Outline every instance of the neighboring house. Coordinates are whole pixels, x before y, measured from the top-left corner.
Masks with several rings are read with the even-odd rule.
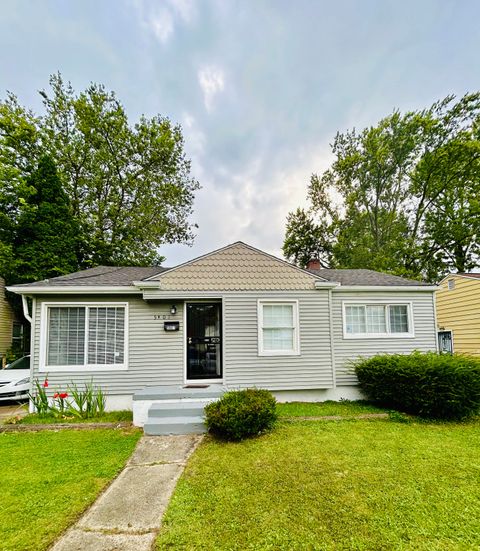
[[[448,275],[440,282],[436,299],[440,349],[477,356],[480,356],[480,273],[458,273]]]
[[[0,277],[0,369],[2,366],[2,361],[8,351],[12,345],[12,338],[14,318],[14,312],[5,295],[5,281]]]
[[[0,368],[2,368],[8,351],[12,351],[17,357],[26,353],[29,346],[29,342],[30,328],[26,326],[23,319],[19,319],[6,297],[5,290],[5,281],[0,277]]]
[[[280,400],[315,400],[360,397],[349,363],[353,359],[378,353],[408,353],[414,350],[436,350],[436,334],[434,292],[436,287],[398,277],[366,270],[301,269],[241,242],[237,242],[174,268],[150,267],[100,267],[31,284],[12,286],[10,290],[33,298],[32,325],[32,349],[34,377],[43,378],[48,374],[51,389],[64,389],[69,382],[83,383],[92,379],[107,392],[109,409],[131,407],[133,395],[146,397],[144,389],[155,385],[206,386],[221,383],[228,388],[258,387],[272,389]]]

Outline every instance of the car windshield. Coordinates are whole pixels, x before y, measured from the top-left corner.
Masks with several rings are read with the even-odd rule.
[[[30,358],[29,356],[25,356],[16,360],[9,364],[6,368],[7,369],[21,369],[28,370],[30,367]]]

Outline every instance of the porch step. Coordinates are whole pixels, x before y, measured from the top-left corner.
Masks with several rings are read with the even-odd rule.
[[[164,386],[157,386],[147,387],[135,393],[133,397],[133,401],[154,400],[171,400],[194,399],[215,399],[220,398],[225,391],[225,387],[220,384],[196,385],[192,385]]]
[[[154,418],[149,417],[148,421],[144,426],[144,431],[146,435],[150,435],[191,434],[198,434],[206,432],[206,428],[203,421],[203,416],[192,416],[180,416],[176,417]]]
[[[149,420],[156,418],[168,418],[182,416],[187,416],[202,417],[203,419],[204,411],[205,401],[191,401],[185,402],[162,402],[154,403],[149,407],[148,416]]]

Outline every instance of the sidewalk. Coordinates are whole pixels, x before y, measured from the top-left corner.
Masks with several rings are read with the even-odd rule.
[[[66,532],[50,550],[54,551],[149,551],[152,547],[161,524],[161,520],[179,477],[189,457],[201,440],[203,435],[176,435],[174,436],[144,436],[139,442],[126,467],[107,489],[73,527]]]

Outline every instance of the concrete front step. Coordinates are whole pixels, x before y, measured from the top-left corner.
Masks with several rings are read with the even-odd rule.
[[[134,401],[156,401],[167,400],[200,399],[213,399],[220,398],[226,389],[220,384],[191,385],[167,386],[163,386],[147,387],[135,393],[133,397]]]
[[[206,428],[203,421],[203,416],[196,415],[198,416],[180,416],[176,417],[154,418],[149,417],[148,421],[144,426],[144,431],[146,435],[169,435],[176,434],[180,435],[193,434],[200,434],[206,432]]]
[[[207,404],[220,398],[227,389],[221,384],[189,384],[187,385],[178,385],[147,387],[135,393],[133,397],[133,419],[136,426],[144,427],[146,434],[159,435],[177,434],[200,433],[206,431],[203,422],[204,408]],[[178,423],[174,420],[178,418],[183,419]]]
[[[187,402],[158,402],[151,405],[148,412],[149,422],[153,418],[177,417],[180,416],[198,416],[202,417],[204,413],[204,407],[207,402],[203,401],[191,401]]]

